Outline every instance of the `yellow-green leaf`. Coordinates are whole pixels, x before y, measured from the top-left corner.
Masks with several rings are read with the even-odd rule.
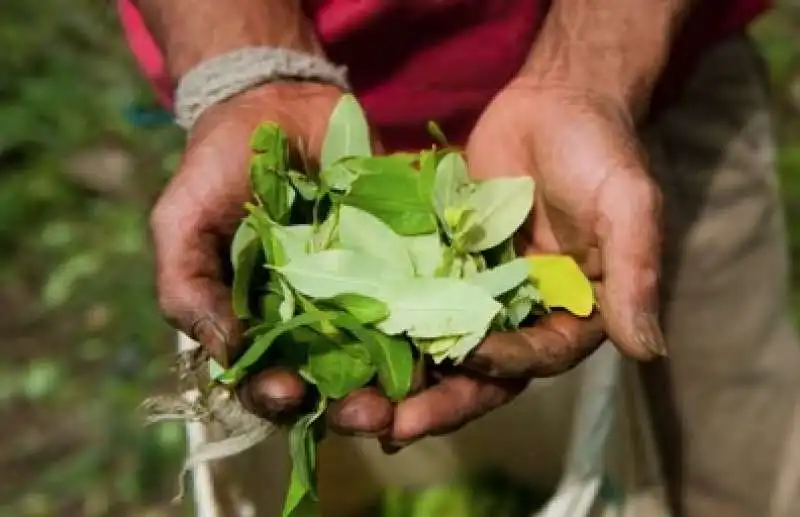
[[[592,313],[595,301],[593,290],[589,281],[572,257],[566,255],[542,254],[527,257],[530,264],[530,276],[539,292],[543,303],[549,308],[562,308],[579,317],[587,317]]]

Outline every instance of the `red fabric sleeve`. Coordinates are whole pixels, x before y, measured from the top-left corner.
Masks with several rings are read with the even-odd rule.
[[[437,120],[452,142],[463,143],[488,102],[517,72],[527,56],[544,14],[542,0],[436,0],[305,0],[303,4],[331,60],[348,66],[351,84],[388,150],[425,148],[431,140],[424,127],[428,120]],[[703,51],[721,39],[741,31],[758,15],[771,5],[772,0],[706,0],[688,20],[676,44],[653,101],[662,107],[679,93],[683,80],[689,75]],[[127,42],[143,73],[151,83],[160,102],[172,110],[174,90],[163,56],[132,0],[116,0]]]
[[[117,0],[117,7],[123,30],[127,43],[137,62],[143,74],[149,81],[159,102],[166,108],[171,111],[173,104],[174,87],[167,71],[163,54],[150,33],[140,13],[130,0]]]

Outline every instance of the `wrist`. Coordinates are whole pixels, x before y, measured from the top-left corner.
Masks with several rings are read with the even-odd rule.
[[[553,126],[575,120],[601,119],[635,134],[637,122],[636,115],[629,105],[618,95],[605,92],[582,83],[578,84],[534,75],[521,75],[509,84],[506,90],[516,100],[509,104],[509,118],[521,117],[528,120],[525,124],[529,127],[536,127],[538,131],[550,131]]]
[[[184,75],[181,79],[176,92],[175,113],[178,124],[190,131],[199,116],[210,107],[265,84],[284,83],[299,85],[307,83],[333,86],[341,92],[349,89],[346,76],[346,70],[331,63],[320,57],[283,48],[267,47],[251,47],[230,52],[201,63]]]
[[[224,2],[197,2],[193,0],[134,0],[149,28],[165,56],[166,64],[171,78],[175,83],[188,72],[201,63],[230,52],[249,47],[278,47],[321,56],[323,52],[311,25],[302,10],[299,1],[255,0],[228,0]]]
[[[638,119],[646,113],[654,88],[668,60],[674,37],[692,0],[672,0],[656,2],[643,2],[639,0],[622,0],[602,6],[591,0],[554,0],[541,31],[520,74],[522,78],[545,85],[559,85],[566,90],[585,91],[624,106]]]
[[[308,114],[327,114],[328,109],[340,98],[343,92],[339,87],[329,84],[300,81],[276,81],[250,88],[211,106],[198,116],[194,127],[213,125],[235,113],[239,114],[245,112],[260,120],[260,110],[268,109],[272,112],[286,112],[286,120],[280,120],[283,125],[292,125],[291,131],[302,130],[308,119]]]

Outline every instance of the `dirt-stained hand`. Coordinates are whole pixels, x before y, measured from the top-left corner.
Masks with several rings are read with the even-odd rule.
[[[151,226],[156,258],[158,295],[162,311],[174,326],[200,342],[210,355],[223,364],[230,364],[240,353],[241,324],[233,314],[229,288],[226,282],[226,253],[234,232],[244,215],[244,203],[251,200],[248,170],[251,154],[249,143],[252,132],[261,122],[274,121],[283,128],[296,151],[312,162],[319,152],[329,116],[342,93],[335,87],[309,83],[275,83],[251,90],[211,108],[201,116],[192,130],[180,167],[158,201],[151,214]],[[273,419],[297,407],[303,399],[306,389],[300,378],[292,372],[276,369],[259,372],[242,384],[238,394],[247,408],[262,416]]]
[[[622,104],[587,90],[548,85],[526,78],[517,79],[501,92],[484,112],[468,142],[467,156],[471,174],[481,179],[513,174],[531,174],[536,182],[535,210],[517,237],[520,253],[565,253],[574,257],[595,286],[600,311],[586,320],[558,311],[542,318],[534,325],[516,333],[492,333],[461,368],[443,376],[437,384],[397,405],[392,430],[384,440],[390,450],[425,436],[449,432],[513,399],[533,377],[552,376],[570,369],[591,353],[607,335],[623,353],[643,361],[666,353],[658,319],[658,288],[660,249],[660,192],[649,175],[631,115]]]

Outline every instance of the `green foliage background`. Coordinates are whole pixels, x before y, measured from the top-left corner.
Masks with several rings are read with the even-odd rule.
[[[0,373],[0,516],[161,516],[181,513],[167,504],[175,488],[175,474],[185,447],[181,427],[166,425],[145,429],[136,408],[144,396],[167,383],[167,351],[174,347],[173,334],[161,320],[155,307],[151,260],[147,238],[147,211],[178,159],[183,135],[170,125],[147,126],[149,114],[140,110],[154,103],[121,40],[114,12],[108,3],[86,0],[5,0],[0,8],[0,133],[0,332],[3,350]],[[794,262],[800,262],[800,10],[788,2],[754,28],[772,69],[780,153],[780,166]],[[386,517],[421,517],[434,499],[448,508],[447,515],[466,516],[492,499],[519,501],[521,496],[509,485],[491,481],[474,490],[450,486],[417,498],[418,508],[395,493],[388,497]],[[493,508],[492,516],[513,515],[515,502]],[[485,500],[464,505],[467,495]],[[793,291],[800,302],[800,282]],[[444,515],[440,505],[434,515]]]

